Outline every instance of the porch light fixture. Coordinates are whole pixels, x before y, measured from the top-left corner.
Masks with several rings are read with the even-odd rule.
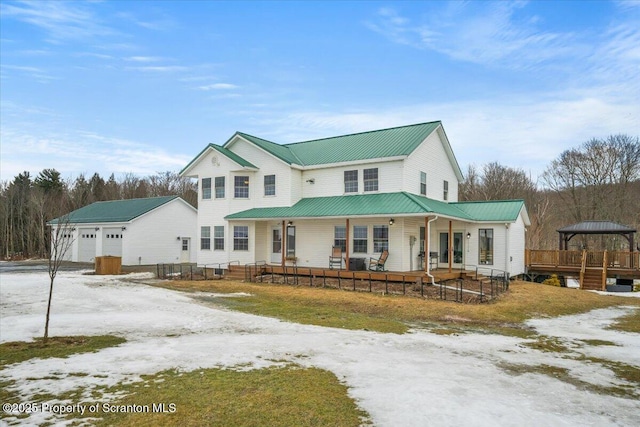
[[[469,232],[467,232],[466,237],[468,240],[471,238],[471,233]]]
[[[178,235],[177,240],[181,240],[181,237],[179,236]]]
[[[390,218],[389,223],[389,225],[393,225],[395,222],[396,221],[392,218]]]
[[[293,224],[293,222],[292,221],[288,221],[287,226],[292,226]]]
[[[100,229],[100,227],[95,227],[95,231],[99,231]]]
[[[316,183],[315,182],[315,179],[313,178],[309,178],[311,179],[307,179],[306,182],[312,184]]]
[[[125,226],[124,225],[121,229],[123,230],[121,231],[124,231],[128,228]]]

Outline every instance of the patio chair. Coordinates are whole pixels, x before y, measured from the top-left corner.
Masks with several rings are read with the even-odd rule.
[[[389,251],[387,250],[383,250],[379,258],[378,259],[372,258],[370,258],[369,266],[369,270],[382,271],[384,271],[385,264],[387,259],[389,255]]]
[[[329,257],[329,268],[332,269],[337,266],[340,269],[342,269],[343,256],[342,255],[342,248],[340,247],[333,246],[332,249],[332,253]]]

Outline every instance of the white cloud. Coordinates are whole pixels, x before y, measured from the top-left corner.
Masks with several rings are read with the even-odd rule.
[[[124,58],[126,61],[137,62],[147,63],[152,62],[157,62],[165,60],[166,59],[161,57],[145,56],[132,56]]]
[[[205,85],[197,87],[200,90],[206,91],[217,90],[228,90],[237,89],[238,87],[237,85],[226,83],[216,83],[214,84]]]

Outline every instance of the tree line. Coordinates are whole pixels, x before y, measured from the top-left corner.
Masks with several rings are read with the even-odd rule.
[[[0,256],[5,259],[12,258],[47,257],[50,247],[49,233],[46,225],[48,221],[95,202],[115,200],[177,195],[197,208],[197,184],[188,178],[183,178],[174,172],[163,172],[141,178],[131,173],[124,174],[119,180],[113,174],[106,180],[96,173],[89,178],[82,174],[74,180],[63,180],[60,173],[54,169],[44,169],[34,178],[26,171],[19,174],[11,181],[0,182]]]
[[[494,162],[481,166],[469,165],[459,189],[459,200],[491,200],[524,199],[532,224],[527,233],[527,247],[538,249],[557,249],[557,228],[586,220],[610,220],[640,229],[640,138],[626,135],[612,135],[605,139],[593,139],[562,153],[550,163],[538,181],[534,182],[524,170],[501,165]],[[197,208],[197,183],[174,172],[163,172],[142,178],[129,173],[117,179],[112,175],[106,180],[96,173],[88,179],[84,174],[73,180],[63,180],[56,169],[44,169],[33,180],[28,171],[18,174],[12,181],[0,182],[0,248],[2,257],[46,257],[50,248],[46,223],[71,211],[98,201],[177,195]],[[626,249],[623,242],[613,238],[599,242],[609,249]]]

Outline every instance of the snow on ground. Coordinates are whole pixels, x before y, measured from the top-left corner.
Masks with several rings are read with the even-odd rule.
[[[187,370],[211,367],[232,367],[246,364],[258,368],[290,362],[329,370],[350,387],[348,392],[371,417],[376,426],[529,426],[640,425],[640,405],[639,401],[594,393],[543,374],[510,375],[500,366],[555,366],[569,370],[571,375],[587,383],[604,386],[627,385],[601,365],[532,349],[523,345],[528,340],[498,335],[470,334],[442,336],[418,329],[403,335],[345,330],[297,324],[221,309],[196,299],[194,294],[182,293],[131,282],[126,279],[147,277],[143,274],[123,276],[95,276],[72,272],[61,272],[55,285],[50,332],[51,336],[112,334],[126,337],[127,343],[94,353],[74,355],[64,359],[35,359],[0,370],[0,381],[15,379],[17,390],[27,403],[37,393],[58,394],[78,388],[84,389],[87,397],[97,387],[138,380],[142,374],[150,374],[172,368]],[[640,367],[640,335],[603,329],[614,319],[635,309],[626,307],[600,310],[576,316],[528,321],[540,333],[566,342],[574,354],[605,358]],[[26,273],[0,274],[0,341],[28,340],[42,335],[49,277],[44,272]],[[36,424],[57,420],[54,414],[40,412],[18,422]],[[605,340],[617,345],[587,345],[585,339]]]

